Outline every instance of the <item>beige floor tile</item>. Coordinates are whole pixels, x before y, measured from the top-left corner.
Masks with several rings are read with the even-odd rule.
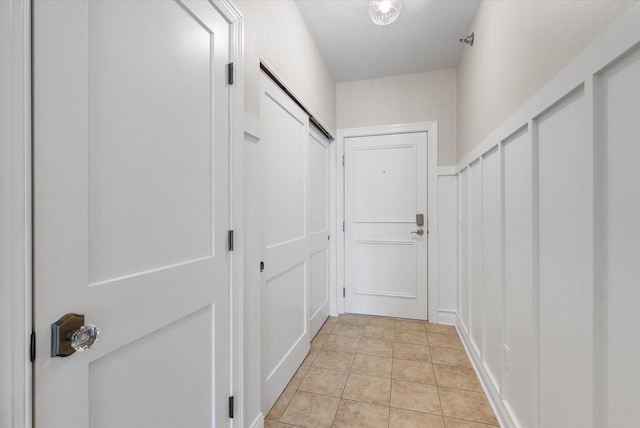
[[[311,348],[309,352],[303,361],[301,365],[301,367],[310,367],[320,350],[319,348]]]
[[[324,428],[331,427],[340,401],[339,398],[310,393],[301,391],[297,391],[290,403],[281,417],[280,422],[303,427]]]
[[[312,367],[324,368],[345,371],[350,371],[355,355],[355,353],[346,352],[322,349],[318,354],[313,363]]]
[[[297,389],[307,373],[309,369],[309,366],[301,366],[296,372],[292,378],[286,388]]]
[[[394,380],[392,381],[391,402],[391,407],[428,413],[441,414],[441,410],[437,387],[432,385]]]
[[[363,325],[367,324],[370,317],[369,316],[354,314],[341,314],[338,318],[338,322],[344,322],[358,324]]]
[[[401,409],[390,408],[389,428],[444,428],[443,416],[425,413]]]
[[[370,317],[368,321],[367,320],[367,325],[384,328],[390,329],[394,329],[395,327],[395,320],[390,318],[380,317]]]
[[[280,396],[267,415],[266,420],[278,420],[282,415],[289,404],[294,395],[296,391],[294,389],[287,388]]]
[[[320,329],[318,332],[318,334],[331,334],[331,333],[337,324],[336,322],[330,322],[332,323],[326,322],[325,323]]]
[[[362,337],[358,345],[357,352],[365,354],[378,356],[383,357],[393,357],[393,342],[387,341],[382,341],[373,339],[369,339]]]
[[[330,316],[325,322],[325,324],[332,323],[336,323],[338,321],[339,317],[335,316]]]
[[[331,334],[327,339],[323,345],[323,349],[343,351],[346,352],[356,352],[359,344],[360,338],[358,337],[356,338],[347,336]]]
[[[363,354],[356,354],[351,370],[352,373],[355,373],[387,378],[391,378],[392,364],[392,359],[387,357],[380,357]]]
[[[441,334],[433,333],[429,333],[428,336],[429,344],[430,346],[447,348],[464,349],[463,345],[460,339],[457,335]]]
[[[392,378],[398,380],[420,383],[425,383],[435,385],[436,381],[432,364],[424,362],[411,361],[407,360],[394,359],[393,362]]]
[[[465,350],[461,349],[445,348],[438,347],[432,346],[430,349],[432,361],[435,364],[443,364],[460,366],[465,367],[471,367],[471,364]]]
[[[492,424],[497,424],[497,421],[486,397],[483,393],[479,392],[466,391],[442,387],[438,387],[443,413],[445,416],[462,419],[470,421]]]
[[[445,334],[458,335],[457,331],[455,327],[456,326],[445,325],[439,324],[427,323],[425,324],[427,332],[437,333],[441,334]]]
[[[333,425],[334,428],[387,428],[389,417],[389,407],[348,400],[343,399],[340,404]]]
[[[353,400],[365,402],[372,404],[387,406],[389,405],[391,385],[391,380],[383,378],[351,373],[348,380],[343,394],[343,398]]]
[[[296,428],[296,426],[294,425],[286,424],[270,420],[265,420],[264,423],[264,428]]]
[[[398,329],[411,330],[422,331],[426,331],[425,324],[426,323],[422,321],[406,320],[396,320],[395,323],[395,328]]]
[[[366,325],[363,330],[363,337],[369,339],[388,341],[393,341],[394,337],[394,329],[390,329],[386,328],[369,325]]]
[[[357,324],[347,323],[343,323],[339,322],[334,328],[332,332],[332,336],[333,335],[347,336],[353,338],[359,338],[363,333],[363,325]]]
[[[420,331],[408,330],[396,329],[394,335],[394,342],[412,343],[413,344],[428,345],[428,341],[426,332]]]
[[[327,369],[323,369],[315,367],[311,367],[297,390],[339,397],[341,397],[348,377],[348,372]]]
[[[322,347],[326,341],[329,336],[329,334],[319,332],[313,339],[311,342],[310,347],[313,348],[322,348]]]
[[[446,428],[489,428],[499,426],[497,425],[491,425],[463,420],[450,418],[445,418],[445,424]]]
[[[394,351],[393,358],[407,360],[423,362],[431,362],[430,353],[429,347],[424,345],[420,345],[394,342]]]
[[[468,368],[455,366],[434,364],[433,366],[437,383],[438,386],[442,386],[454,388],[481,392],[483,391],[475,372],[472,368]]]

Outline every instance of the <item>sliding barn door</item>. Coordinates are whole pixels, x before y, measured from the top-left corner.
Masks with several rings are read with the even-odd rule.
[[[310,338],[308,322],[308,307],[309,259],[307,179],[308,175],[307,142],[309,133],[308,116],[278,87],[268,77],[262,75],[261,123],[263,128],[262,167],[262,234],[264,267],[261,280],[262,288],[262,353],[264,384],[263,393],[263,410],[268,412],[310,350]]]
[[[311,247],[310,254],[310,331],[312,337],[318,332],[329,315],[329,176],[329,141],[315,129],[311,129],[308,140],[309,160],[309,203],[310,219],[308,227]]]

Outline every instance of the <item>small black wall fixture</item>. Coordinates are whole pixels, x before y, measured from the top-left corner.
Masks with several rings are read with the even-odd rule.
[[[473,46],[474,42],[474,33],[473,31],[470,35],[464,38],[459,39],[459,42],[462,43],[468,44],[469,46]]]

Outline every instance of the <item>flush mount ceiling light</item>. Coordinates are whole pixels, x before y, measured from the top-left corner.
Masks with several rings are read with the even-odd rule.
[[[398,18],[401,8],[401,0],[369,0],[368,3],[370,16],[373,22],[378,25],[387,25],[392,23]]]

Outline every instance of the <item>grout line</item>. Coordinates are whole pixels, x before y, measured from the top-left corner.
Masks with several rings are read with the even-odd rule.
[[[390,424],[391,409],[407,410],[422,413],[440,416],[445,425],[445,417],[440,396],[440,388],[481,394],[488,399],[484,391],[478,391],[441,385],[438,385],[434,365],[438,365],[473,370],[472,367],[461,365],[441,363],[434,363],[431,354],[431,348],[430,344],[425,345],[405,342],[400,342],[383,340],[372,338],[366,338],[362,335],[357,338],[359,344],[362,339],[388,343],[392,343],[393,349],[391,357],[383,357],[362,352],[352,352],[335,349],[331,349],[325,348],[326,340],[322,346],[311,349],[317,349],[317,353],[309,365],[306,372],[297,388],[287,388],[295,391],[291,399],[287,404],[279,418],[271,421],[279,422],[282,416],[288,408],[298,392],[317,395],[326,397],[337,398],[340,400],[332,422],[332,426],[335,422],[340,406],[344,400],[367,404],[372,404],[365,401],[344,398],[344,394],[347,385],[352,374],[372,377],[380,379],[389,379],[391,386],[389,392],[389,399],[387,425]],[[429,412],[424,412],[396,407],[391,407],[391,398],[394,380],[400,382],[406,382],[437,387],[438,396],[441,414],[437,414]],[[323,370],[330,370],[347,374],[347,379],[342,389],[341,395],[338,397],[331,395],[320,393],[300,390],[299,388],[303,383],[312,367]],[[396,360],[401,361],[430,364],[434,376],[435,384],[408,381],[408,380],[393,379],[393,368]],[[366,374],[352,372],[355,359],[358,354],[385,359],[391,358],[391,378]],[[314,367],[313,364],[322,350],[354,354],[349,369],[346,371],[330,368]],[[401,343],[420,346],[426,346],[429,353],[429,361],[423,361],[405,360],[394,357],[395,353],[395,343]],[[454,419],[477,423],[482,423],[488,426],[494,426],[484,422],[461,418],[453,418]],[[440,346],[434,348],[460,350],[459,348],[452,348]],[[427,335],[432,334],[446,335],[446,333],[432,333],[425,331]],[[301,364],[296,371],[296,373],[304,366]],[[420,331],[414,330],[398,329],[405,331]],[[292,424],[294,427],[299,425]],[[278,399],[281,399],[282,393]],[[267,414],[271,412],[272,408]],[[326,321],[323,328],[327,323]],[[477,376],[474,377],[478,380]]]

